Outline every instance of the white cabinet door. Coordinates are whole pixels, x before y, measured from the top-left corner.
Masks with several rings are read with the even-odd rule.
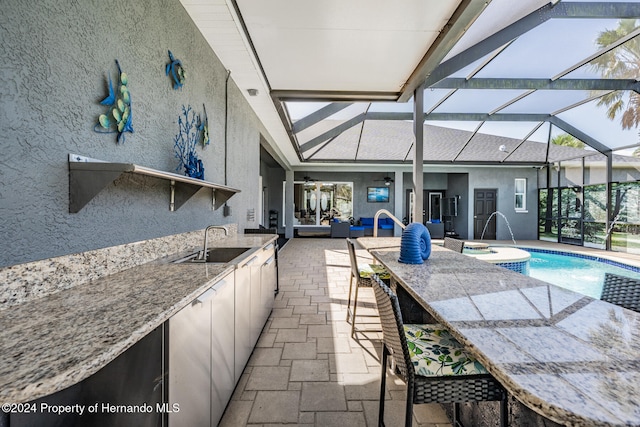
[[[168,370],[169,374],[168,401],[170,405],[179,404],[180,411],[169,413],[169,427],[192,426],[216,426],[221,418],[235,386],[234,365],[234,311],[234,277],[233,272],[215,283],[188,306],[169,319],[169,351]]]
[[[250,305],[251,316],[250,331],[250,342],[252,350],[255,346],[261,333],[264,323],[262,320],[261,309],[261,287],[260,280],[261,264],[259,256],[255,256],[248,264],[250,271],[251,280],[250,281],[251,292]]]
[[[169,426],[207,426],[211,425],[211,327],[211,308],[210,297],[214,296],[214,291],[208,290],[186,307],[169,319],[169,355],[168,366],[169,378],[168,397],[170,405],[179,404],[180,411],[169,413]]]
[[[251,280],[250,267],[240,266],[235,271],[235,299],[234,303],[235,311],[235,372],[234,376],[237,384],[252,352],[253,346],[251,342]]]
[[[263,325],[268,319],[273,307],[275,294],[277,267],[275,258],[275,254],[271,250],[271,255],[261,266],[261,313],[263,321],[262,320]]]
[[[234,275],[230,274],[213,286],[216,293],[211,300],[211,329],[212,333],[211,346],[211,425],[216,426],[220,420],[227,404],[231,397],[235,386],[234,335]]]

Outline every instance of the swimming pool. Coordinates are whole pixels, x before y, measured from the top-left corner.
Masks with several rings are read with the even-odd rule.
[[[529,263],[529,276],[542,280],[549,283],[599,299],[601,294],[605,272],[615,273],[624,276],[640,279],[640,268],[625,265],[611,260],[579,254],[573,254],[565,252],[531,249],[533,248],[520,248],[532,254]]]

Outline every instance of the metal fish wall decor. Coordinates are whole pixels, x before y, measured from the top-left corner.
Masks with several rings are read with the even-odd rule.
[[[114,88],[110,72],[108,78],[108,87],[109,93],[107,97],[100,101],[100,104],[109,107],[108,112],[99,116],[98,122],[94,127],[94,131],[101,133],[117,133],[117,144],[125,143],[125,132],[133,133],[131,106],[131,98],[128,86],[128,76],[122,71],[118,60],[115,60],[118,71],[118,83],[116,91]]]
[[[166,66],[165,72],[167,76],[171,76],[173,83],[173,88],[177,89],[181,88],[184,84],[186,79],[186,72],[180,60],[176,59],[169,49],[168,53],[170,61]]]
[[[198,130],[200,131],[202,137],[201,139],[203,147],[209,146],[210,142],[208,120],[208,119],[205,105],[203,104],[204,115],[203,119],[199,120]]]

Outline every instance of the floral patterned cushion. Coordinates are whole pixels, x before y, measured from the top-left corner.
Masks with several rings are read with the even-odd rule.
[[[361,278],[371,278],[372,274],[377,274],[381,280],[389,279],[390,275],[387,271],[382,265],[378,264],[358,264],[358,271]]]
[[[417,375],[426,376],[465,375],[478,374],[487,374],[486,370],[481,363],[471,356],[459,342],[440,324],[405,324],[404,329],[412,362]]]

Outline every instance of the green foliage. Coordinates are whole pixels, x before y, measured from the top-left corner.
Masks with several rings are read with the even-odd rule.
[[[573,136],[569,134],[565,133],[566,134],[561,134],[556,136],[551,140],[552,144],[577,148],[583,149],[585,147],[585,143],[581,141]]]
[[[640,37],[635,37],[620,46],[607,52],[590,62],[591,66],[601,73],[602,78],[613,79],[627,79],[636,80],[640,74]],[[640,96],[637,92],[631,91],[627,100],[624,91],[615,91],[602,96],[598,102],[598,106],[607,106],[607,117],[612,120],[621,115],[620,122],[624,130],[640,126]],[[639,21],[635,19],[624,19],[619,21],[617,28],[601,32],[596,39],[597,45],[601,50],[638,29]]]

